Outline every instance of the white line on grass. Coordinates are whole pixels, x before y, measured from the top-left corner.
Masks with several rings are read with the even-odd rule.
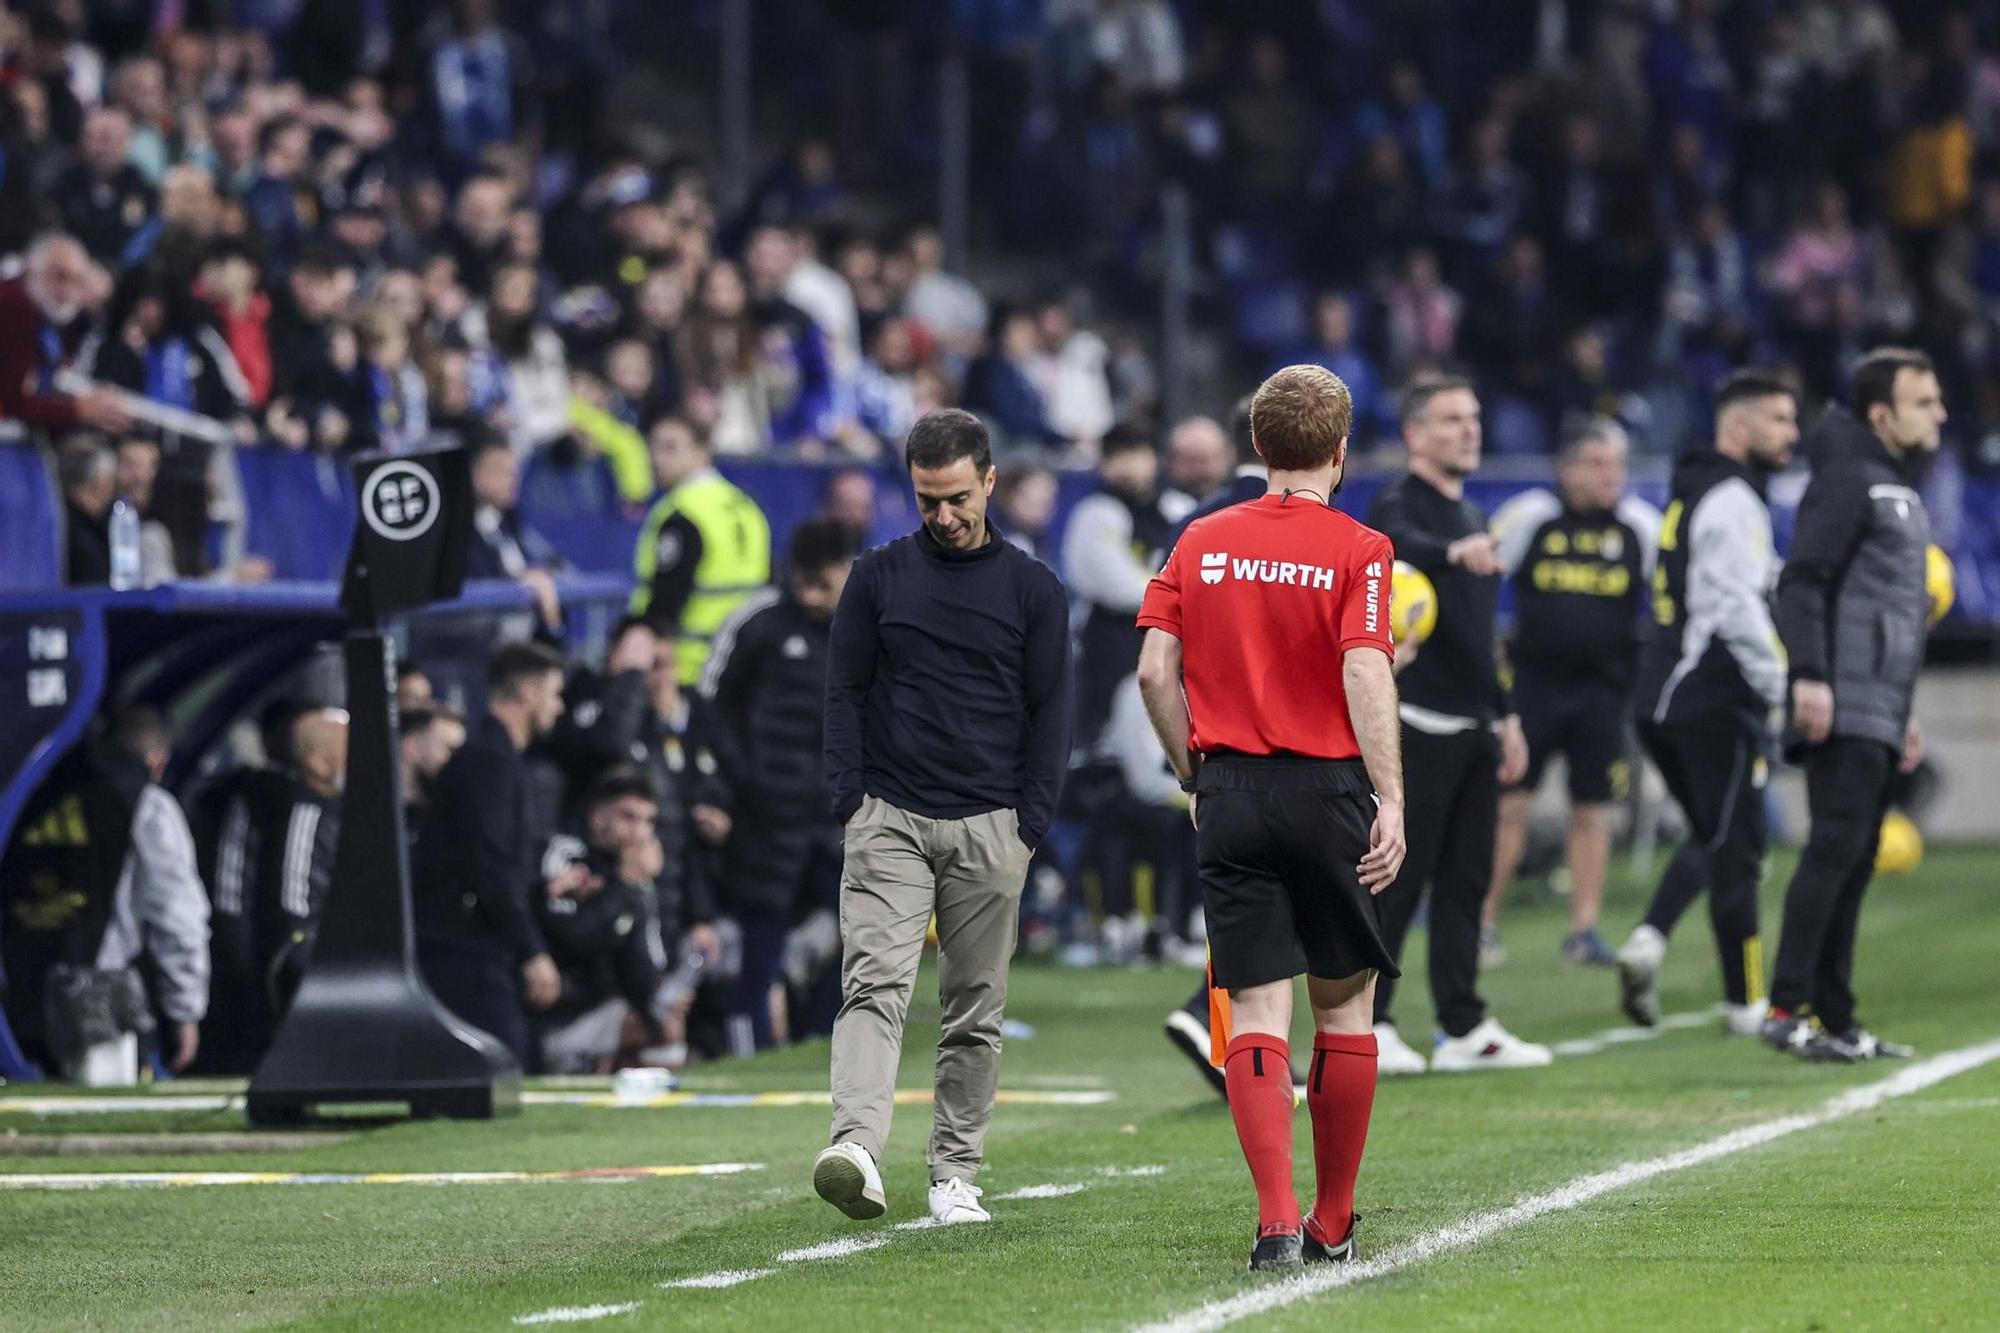
[[[1654,1027],[1627,1026],[1608,1029],[1586,1037],[1553,1044],[1551,1049],[1558,1057],[1571,1057],[1594,1054],[1615,1046],[1647,1041],[1673,1030],[1706,1026],[1715,1022],[1717,1011],[1713,1008],[1665,1015]]]
[[[516,1316],[512,1322],[517,1325],[531,1325],[585,1322],[626,1314],[638,1309],[641,1302],[630,1302],[579,1307],[560,1307],[526,1315]]]
[[[772,1275],[777,1270],[767,1269],[727,1270],[661,1283],[661,1287],[667,1289],[724,1289]]]
[[[1090,1187],[1088,1183],[1069,1183],[1067,1184],[1048,1184],[1026,1187],[995,1196],[995,1202],[1014,1200],[1043,1199],[1065,1197],[1082,1192]]]
[[[892,1242],[892,1236],[878,1235],[840,1238],[805,1247],[784,1252],[775,1257],[778,1263],[808,1262],[842,1258],[880,1248]]]
[[[1844,1092],[1813,1110],[1746,1127],[1693,1147],[1580,1177],[1545,1193],[1525,1197],[1504,1208],[1476,1214],[1392,1248],[1370,1261],[1313,1268],[1298,1276],[1140,1327],[1138,1333],[1200,1333],[1291,1305],[1326,1292],[1390,1274],[1452,1252],[1466,1249],[1551,1213],[1572,1209],[1616,1190],[1699,1165],[1879,1107],[2000,1058],[2000,1040],[1993,1040],[1912,1064],[1891,1077]]]

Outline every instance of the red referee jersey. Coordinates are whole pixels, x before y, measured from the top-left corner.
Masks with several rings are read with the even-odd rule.
[[[1347,649],[1369,647],[1393,654],[1390,621],[1393,552],[1389,538],[1313,498],[1269,496],[1221,510],[1190,525],[1146,593],[1137,624],[1174,634],[1181,642],[1193,750],[1347,759],[1359,756],[1344,689],[1342,662]]]

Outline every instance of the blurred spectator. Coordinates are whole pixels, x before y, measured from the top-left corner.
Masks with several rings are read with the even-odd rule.
[[[1450,363],[1455,355],[1463,302],[1457,291],[1444,283],[1434,253],[1425,247],[1414,247],[1404,255],[1398,274],[1384,288],[1382,299],[1392,374],[1404,378],[1416,370]]]
[[[1042,301],[1034,316],[1041,351],[1032,359],[1029,376],[1044,400],[1049,428],[1057,437],[1090,451],[1110,428],[1114,419],[1107,369],[1109,352],[1104,340],[1092,331],[1077,328],[1064,299]]]
[[[356,312],[355,331],[360,359],[353,434],[354,447],[396,453],[410,452],[423,446],[430,437],[427,385],[411,356],[411,332],[398,311],[379,299]]]
[[[724,849],[723,874],[728,909],[742,929],[743,957],[732,1018],[732,1045],[740,1054],[776,1045],[779,983],[787,938],[809,913],[838,911],[841,828],[832,818],[824,771],[822,730],[831,618],[860,545],[856,529],[832,517],[807,521],[795,531],[788,551],[783,591],[770,590],[745,602],[721,628],[701,686],[712,707],[721,751],[742,816],[731,829]]]
[[[541,316],[540,275],[534,265],[509,261],[494,268],[486,301],[468,312],[462,326],[475,357],[475,374],[501,385],[511,441],[518,453],[534,453],[569,431],[570,389],[564,344],[555,331]]]
[[[120,433],[132,424],[115,394],[99,389],[73,395],[56,387],[57,374],[69,366],[88,331],[83,317],[108,294],[108,281],[73,237],[47,232],[30,246],[21,276],[0,283],[0,416],[31,428],[55,432],[79,426]]]
[[[65,510],[66,551],[64,563],[64,582],[70,586],[107,585],[111,578],[110,511],[117,497],[117,466],[114,454],[96,436],[80,435],[66,439],[58,456],[57,474]]]
[[[1168,489],[1163,492],[1159,503],[1164,516],[1173,524],[1182,521],[1193,509],[1226,486],[1235,465],[1234,451],[1222,427],[1210,417],[1194,416],[1177,423],[1168,437],[1166,479]]]
[[[1279,364],[1316,364],[1332,372],[1348,386],[1353,402],[1353,444],[1366,445],[1372,437],[1389,436],[1396,426],[1393,399],[1372,359],[1356,339],[1354,304],[1342,291],[1322,291],[1313,303],[1313,341],[1290,352]]]
[[[915,372],[918,364],[917,329],[911,321],[898,318],[882,319],[870,339],[867,355],[859,369],[856,386],[857,416],[861,425],[892,450],[899,450],[918,414],[915,405]]]
[[[202,258],[193,294],[207,303],[217,329],[228,348],[241,376],[248,406],[261,409],[270,399],[274,377],[273,356],[270,332],[272,301],[261,289],[262,275],[259,265],[248,246],[239,241],[227,240],[214,244]]]
[[[437,702],[432,683],[424,667],[415,661],[404,659],[397,662],[395,678],[395,697],[398,710],[404,711],[433,706]]]
[[[1663,297],[1662,354],[1669,361],[1687,355],[1703,358],[1701,363],[1717,368],[1717,373],[1701,377],[1708,382],[1718,378],[1722,368],[1741,363],[1756,315],[1753,266],[1747,241],[1734,227],[1725,204],[1711,200],[1700,208],[1691,231],[1676,242],[1667,256],[1667,287]]]
[[[1542,247],[1532,236],[1518,235],[1511,240],[1469,302],[1459,345],[1466,359],[1479,371],[1490,391],[1526,399],[1544,394],[1549,365],[1568,319],[1549,283]]]
[[[161,783],[174,740],[157,711],[133,706],[115,717],[101,746],[73,752],[30,799],[0,866],[0,914],[9,924],[0,941],[6,977],[6,1018],[29,1058],[48,1064],[72,1081],[133,1084],[139,1069],[129,1037],[151,1046],[157,1012],[167,1025],[158,1042],[163,1063],[175,1074],[189,1068],[199,1049],[199,1026],[209,1001],[208,905],[186,816]]]
[[[134,234],[146,223],[156,203],[153,189],[129,159],[133,131],[130,115],[119,107],[103,107],[92,111],[85,122],[76,161],[56,183],[54,201],[63,227],[77,238],[99,263],[116,264]]]
[[[1785,240],[1776,260],[1772,282],[1784,301],[1783,318],[1786,334],[1797,350],[1807,376],[1809,392],[1825,393],[1837,382],[1839,362],[1846,343],[1859,332],[1867,298],[1866,287],[1871,261],[1867,240],[1850,223],[1846,191],[1828,181],[1817,188],[1810,212]]]
[[[438,775],[467,738],[464,718],[454,711],[440,706],[426,705],[399,711],[399,775],[406,825],[413,833],[420,828],[429,811],[432,789]]]
[[[666,859],[656,831],[657,796],[643,771],[625,765],[607,770],[588,787],[579,831],[559,834],[542,850],[539,867],[544,890],[535,897],[536,916],[561,980],[559,996],[533,1023],[539,1070],[557,1074],[608,1073],[620,1048],[659,1043],[665,1034],[655,1003],[669,963],[654,905],[654,882]],[[627,1040],[628,1027],[635,1024],[643,1040]]]
[[[318,204],[308,173],[311,166],[311,129],[296,116],[282,115],[267,121],[257,134],[258,175],[243,197],[244,206],[265,242],[276,266],[281,269],[297,254],[315,218]]]
[[[1039,464],[1015,462],[1000,470],[993,499],[998,529],[1007,540],[1044,563],[1053,566],[1055,556],[1050,547],[1049,534],[1059,494],[1057,475]]]
[[[529,63],[518,39],[499,25],[492,0],[450,0],[428,59],[428,89],[438,142],[448,166],[461,171],[479,159],[483,149],[513,139],[520,116],[519,98],[529,79]]]
[[[521,463],[507,442],[489,437],[470,445],[470,467],[474,504],[473,539],[468,549],[466,571],[467,578],[508,579],[531,591],[544,633],[560,632],[561,608],[551,575],[566,563],[549,543],[523,522],[518,509]]]
[[[752,360],[763,400],[771,443],[781,446],[828,442],[840,433],[835,417],[835,360],[826,331],[788,298],[788,284],[798,270],[798,249],[792,234],[782,227],[767,224],[753,231],[744,257],[749,293],[747,310],[754,333]],[[849,317],[843,309],[837,316],[845,322]]]
[[[632,610],[646,616],[660,636],[671,640],[679,663],[679,682],[690,687],[700,680],[716,633],[732,612],[771,579],[769,523],[754,501],[715,470],[709,438],[680,417],[662,417],[648,434],[652,463],[662,495],[649,512],[639,535],[633,566],[639,585],[632,598]]]
[[[1530,181],[1508,155],[1510,125],[1496,114],[1476,122],[1467,136],[1463,162],[1447,172],[1439,187],[1441,206],[1440,233],[1452,243],[1452,256],[1459,265],[1474,269],[1496,256],[1526,216],[1533,200]]]
[[[419,837],[412,879],[418,960],[432,993],[459,1018],[495,1037],[525,1064],[529,1053],[524,1007],[544,1012],[559,999],[561,980],[531,909],[532,896],[542,890],[533,861],[535,831],[528,812],[529,782],[522,751],[549,731],[563,711],[561,657],[541,644],[509,644],[496,651],[487,670],[488,710],[436,780],[428,819]]]
[[[989,325],[987,301],[969,280],[943,270],[943,244],[935,226],[923,225],[910,229],[903,241],[903,254],[911,270],[904,306],[905,313],[923,326],[949,353],[962,358],[973,355]]]
[[[188,289],[160,267],[150,263],[124,272],[106,307],[104,336],[93,335],[78,349],[78,372],[151,401],[220,421],[245,417],[250,409],[249,390],[226,342],[210,323],[202,318]]]
[[[1120,681],[1135,671],[1143,634],[1133,622],[1148,583],[1164,562],[1174,525],[1161,508],[1158,486],[1159,461],[1152,442],[1138,430],[1120,425],[1103,440],[1097,491],[1078,503],[1070,514],[1063,541],[1061,574],[1071,596],[1082,610],[1077,639],[1077,742],[1088,749],[1109,716],[1111,699]]]
[[[1003,307],[995,312],[990,350],[970,367],[965,386],[964,407],[991,421],[1002,441],[1011,446],[1058,445],[1064,440],[1050,423],[1047,405],[1032,376],[1039,345],[1039,334],[1033,316],[1024,309]]]
[[[139,586],[150,587],[173,581],[178,577],[174,538],[154,511],[154,496],[161,465],[161,450],[158,441],[145,436],[128,435],[118,440],[115,449],[115,478],[117,495],[133,505],[140,515]]]
[[[1436,183],[1442,179],[1447,167],[1450,145],[1445,110],[1425,87],[1422,72],[1412,60],[1396,60],[1388,69],[1383,95],[1364,102],[1356,109],[1348,134],[1352,141],[1365,144],[1379,137],[1387,137],[1401,148],[1404,158],[1413,163],[1425,182]]]
[[[1312,144],[1307,137],[1314,120],[1309,103],[1293,85],[1286,48],[1273,33],[1259,32],[1249,38],[1243,83],[1226,100],[1224,114],[1233,150],[1239,161],[1238,183],[1255,199],[1268,206],[1282,206],[1297,197],[1306,178]]]

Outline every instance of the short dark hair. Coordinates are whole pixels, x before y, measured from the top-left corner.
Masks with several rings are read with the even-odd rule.
[[[396,666],[395,676],[397,683],[414,676],[425,676],[428,680],[428,673],[422,664],[414,659],[407,658],[399,660]]]
[[[906,466],[910,468],[940,469],[963,459],[970,459],[982,477],[992,465],[991,441],[986,426],[978,417],[962,409],[942,408],[927,413],[911,427],[905,446]]]
[[[512,451],[511,441],[489,428],[469,433],[464,445],[467,467],[475,467],[485,454],[498,450]]]
[[[653,435],[661,426],[670,422],[676,423],[688,431],[698,448],[709,452],[713,452],[713,443],[710,431],[694,418],[674,409],[662,409],[649,414],[644,418],[643,427],[646,440],[650,445]]]
[[[566,667],[561,655],[546,645],[533,642],[520,642],[503,645],[489,659],[486,675],[489,696],[504,699],[516,697],[524,684],[553,672],[562,673]]]
[[[657,805],[660,799],[658,791],[649,775],[640,767],[630,764],[617,764],[608,768],[598,775],[586,792],[585,806],[593,808],[618,800],[635,797]]]
[[[1887,346],[1870,350],[1854,363],[1850,372],[1849,407],[1855,415],[1865,420],[1872,405],[1882,404],[1894,409],[1894,385],[1901,371],[1935,374],[1934,364],[1926,354],[1915,349]]]
[[[1586,446],[1594,442],[1610,442],[1623,449],[1629,448],[1628,437],[1622,426],[1611,417],[1597,416],[1583,421],[1572,428],[1563,438],[1557,453],[1558,466],[1573,462]]]
[[[1715,393],[1715,410],[1718,415],[1732,407],[1778,395],[1796,398],[1797,392],[1792,384],[1775,372],[1755,367],[1739,369],[1726,376],[1717,387]]]
[[[657,635],[659,629],[648,616],[638,613],[627,613],[619,618],[611,627],[604,641],[607,648],[613,647],[621,641],[626,634],[636,629],[643,629]]]
[[[853,560],[859,553],[862,536],[847,524],[833,518],[814,518],[804,522],[793,532],[788,549],[787,568],[793,574],[816,572]]]
[[[1405,385],[1398,398],[1398,414],[1399,424],[1406,427],[1423,416],[1434,398],[1448,392],[1473,391],[1474,387],[1470,379],[1462,375],[1443,373],[1426,373],[1414,377]]]
[[[1099,454],[1101,459],[1108,459],[1122,453],[1156,449],[1154,443],[1149,434],[1136,425],[1126,422],[1116,422],[1106,431],[1100,442]]]
[[[1255,445],[1251,424],[1254,394],[1247,394],[1237,400],[1231,409],[1228,424],[1228,433],[1237,455],[1240,464],[1254,464],[1260,461]]]
[[[153,751],[172,748],[173,734],[159,710],[145,705],[135,705],[120,711],[114,718],[105,739],[110,750],[121,757],[144,763]]]

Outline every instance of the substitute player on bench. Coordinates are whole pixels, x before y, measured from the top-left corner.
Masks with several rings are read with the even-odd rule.
[[[1353,404],[1345,384],[1321,367],[1291,366],[1271,376],[1252,400],[1251,434],[1270,471],[1268,494],[1191,524],[1148,591],[1137,623],[1147,629],[1138,676],[1150,717],[1191,802],[1215,983],[1229,992],[1235,1018],[1226,1058],[1227,1099],[1257,1191],[1260,1218],[1251,1268],[1277,1269],[1353,1258],[1353,1193],[1376,1086],[1376,1041],[1371,1029],[1374,977],[1396,967],[1382,936],[1374,894],[1391,884],[1403,860],[1402,781],[1390,627],[1392,549],[1387,539],[1327,505],[1343,467]],[[1288,1044],[1295,976],[1306,972],[1317,1034],[1307,1081],[1318,1186],[1313,1210],[1302,1221],[1292,1182],[1293,1093]]]

